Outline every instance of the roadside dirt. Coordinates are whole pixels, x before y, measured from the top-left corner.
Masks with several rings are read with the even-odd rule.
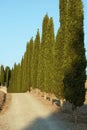
[[[0,130],[9,130],[8,127],[8,122],[6,112],[8,111],[11,101],[11,94],[7,94],[5,103],[3,107],[2,111],[0,111]]]
[[[59,108],[55,106],[51,105],[52,104],[48,101],[46,101],[41,97],[28,93],[14,93],[16,94],[11,94],[9,98],[10,104],[9,102],[10,107],[6,107],[9,108],[2,114],[0,114],[0,130],[87,130],[87,122],[83,122],[79,120],[78,124],[76,126],[73,122],[71,114],[71,111],[65,110],[64,109],[62,113]],[[84,109],[83,107],[78,111],[83,111],[83,112],[84,113],[80,113],[81,118],[79,117],[81,119],[85,113],[85,111],[82,110],[87,110],[87,106],[86,105]]]

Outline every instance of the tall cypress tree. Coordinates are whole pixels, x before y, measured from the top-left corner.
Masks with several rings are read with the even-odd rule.
[[[64,73],[63,67],[64,55],[64,48],[65,40],[65,36],[66,24],[65,26],[66,22],[66,17],[67,13],[66,15],[67,5],[67,0],[60,0],[59,8],[60,10],[60,27],[57,33],[56,39],[55,50],[55,64],[54,69],[55,67],[55,72],[54,76],[55,82],[54,92],[56,96],[60,99],[61,103],[61,108],[63,104],[64,94],[64,87],[63,83]]]
[[[31,86],[32,86],[32,63],[33,49],[33,38],[31,38],[28,46],[28,65],[27,70],[28,68],[27,74],[28,72],[28,80],[27,78],[28,82],[28,87],[29,91]]]
[[[21,83],[21,69],[20,62],[17,66],[16,71],[17,69],[17,74],[16,75],[17,79],[15,80],[17,80],[16,91],[17,92],[21,92],[21,88],[20,90],[21,86],[19,85],[21,85],[20,81]]]
[[[21,64],[21,92],[23,90],[24,82],[24,68],[23,70],[24,64],[24,57],[22,57]]]
[[[40,36],[39,31],[38,29],[34,43],[34,59],[33,64],[34,62],[33,67],[34,70],[33,75],[33,87],[36,88],[37,88],[37,84],[38,72],[39,59],[39,55],[40,45]]]
[[[38,63],[38,67],[37,80],[37,86],[40,90],[41,88],[41,83],[40,85],[41,81],[41,60],[42,62],[41,55],[42,52],[41,47],[41,42],[39,48]]]
[[[44,55],[45,51],[45,46],[47,38],[47,31],[49,20],[49,18],[47,14],[46,14],[43,19],[42,26],[42,36],[41,41],[40,54],[40,64],[39,69],[40,67],[40,73],[39,71],[40,78],[39,82],[40,88],[43,92],[44,91],[45,77],[45,72],[44,74],[45,70],[45,53]]]
[[[27,50],[24,54],[23,60],[22,71],[23,74],[22,79],[23,80],[22,83],[22,92],[23,92],[27,91],[28,87],[27,86],[27,62],[28,64],[27,59]]]
[[[80,0],[76,1],[72,0],[69,0],[67,4],[67,22],[66,39],[64,49],[64,93],[66,100],[68,100],[71,104],[72,102],[73,110],[74,110],[79,106],[83,105],[85,98],[85,89],[86,71],[86,60],[85,56],[84,39],[83,22],[83,8],[82,1]]]
[[[25,84],[28,91],[29,85],[29,72],[28,74],[29,63],[28,65],[29,61],[28,63],[29,57],[29,42],[27,42],[26,49],[25,64],[26,71],[25,69],[26,73],[25,78],[26,79],[26,83]]]
[[[44,54],[44,61],[45,65],[44,63],[45,67],[44,65],[45,68],[44,73],[45,71],[44,76],[45,74],[45,79],[44,90],[47,92],[52,93],[53,88],[54,86],[53,85],[54,79],[53,75],[54,77],[53,72],[54,74],[53,67],[53,58],[54,54],[53,56],[54,50],[54,28],[53,19],[51,18],[50,17],[47,28],[46,38],[44,49],[45,47]]]
[[[56,38],[55,51],[55,67],[54,65],[55,71],[54,69],[55,73],[54,75],[55,83],[54,92],[56,96],[60,99],[61,103],[61,108],[63,104],[62,104],[64,97],[64,89],[63,80],[64,76],[63,65],[63,59],[64,61],[63,56],[63,50],[64,46],[63,35],[63,31],[60,26],[60,30],[59,28]]]

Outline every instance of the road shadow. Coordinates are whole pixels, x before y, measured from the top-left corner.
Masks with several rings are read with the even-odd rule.
[[[38,118],[36,120],[31,123],[28,123],[30,124],[21,130],[50,130],[49,127],[49,126],[45,120],[46,119]]]
[[[62,122],[58,119],[57,114],[58,113],[53,113],[53,114],[45,118],[38,118],[31,122],[31,124],[29,121],[29,125],[28,125],[24,128],[21,130],[63,130],[67,129],[68,125],[67,123],[67,126],[63,120]]]
[[[84,107],[79,108],[79,114],[78,118],[79,116],[78,123],[76,124],[74,123],[72,115],[72,111],[68,109],[70,108],[69,107],[71,107],[70,105],[68,108],[68,104],[66,104],[66,109],[62,110],[62,111],[60,110],[57,112],[52,113],[52,114],[47,117],[43,118],[40,117],[31,122],[28,122],[30,123],[21,130],[87,130],[87,105],[82,106]],[[83,115],[85,114],[86,116]],[[85,112],[82,112],[83,111]]]

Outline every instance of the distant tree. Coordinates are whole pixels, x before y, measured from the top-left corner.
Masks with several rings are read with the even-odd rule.
[[[24,54],[22,65],[22,75],[23,73],[22,78],[22,86],[21,91],[24,92],[28,90],[27,81],[27,66],[28,62],[27,55],[27,50]]]
[[[14,73],[13,75],[14,72],[12,67],[11,72],[11,77],[9,81],[9,85],[7,89],[8,91],[9,92],[13,92],[14,84]]]
[[[16,86],[16,92],[21,92],[21,67],[20,62],[17,66],[16,71],[17,69],[16,78],[17,82],[15,88]]]
[[[4,67],[5,66],[1,65],[0,70],[0,84],[3,85],[4,85],[5,81],[5,74]]]
[[[11,71],[10,69],[9,77],[10,75],[8,87],[8,92],[21,92],[21,88],[20,90],[21,86],[21,83],[20,85],[21,81],[21,68],[19,63],[18,66],[15,62],[14,67],[14,69],[13,67]],[[7,74],[7,76],[8,76],[8,75]],[[6,81],[6,83],[7,83],[7,82]]]
[[[28,76],[27,78],[28,82],[28,87],[29,91],[31,86],[32,86],[32,63],[33,49],[33,38],[31,38],[29,43],[28,46],[28,65],[27,69],[29,70],[27,70]]]
[[[9,81],[11,76],[11,72],[10,67],[6,66],[5,71],[5,81],[7,88],[9,85]]]
[[[21,62],[21,92],[22,92],[24,85],[24,57],[22,57]]]
[[[11,70],[11,77],[9,81],[8,92],[16,92],[16,77],[17,77],[15,69],[16,67],[16,63],[15,63],[13,68]]]

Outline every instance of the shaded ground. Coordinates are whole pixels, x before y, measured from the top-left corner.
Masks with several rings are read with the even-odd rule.
[[[0,115],[0,130],[87,130],[87,122],[86,118],[87,118],[86,111],[87,113],[87,107],[86,105],[83,107],[79,109],[79,114],[80,114],[79,118],[78,123],[77,125],[74,124],[72,118],[71,113],[72,112],[65,108],[62,113],[56,106],[52,106],[50,102],[48,101],[46,101],[42,98],[35,95],[34,95],[27,93],[14,93],[16,94],[11,94],[12,97],[10,107],[4,114]],[[67,105],[66,105],[66,108],[69,106]],[[83,118],[84,120],[81,119]],[[84,116],[85,114],[86,116]]]

